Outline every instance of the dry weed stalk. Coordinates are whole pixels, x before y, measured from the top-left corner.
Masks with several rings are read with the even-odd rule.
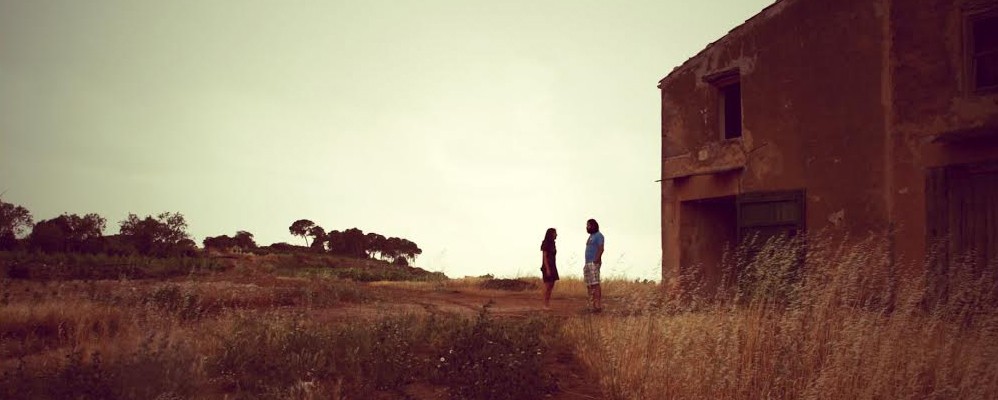
[[[576,342],[581,359],[598,375],[605,394],[618,399],[769,398],[942,398],[989,399],[998,391],[998,323],[998,276],[994,262],[985,270],[972,263],[951,262],[943,272],[931,261],[918,265],[891,262],[887,238],[876,236],[860,240],[819,236],[802,240],[772,239],[759,250],[743,247],[728,253],[720,267],[727,278],[714,288],[699,284],[697,276],[683,276],[686,289],[683,295],[638,293],[623,302],[631,305],[622,315],[579,319],[569,323],[565,333]]]

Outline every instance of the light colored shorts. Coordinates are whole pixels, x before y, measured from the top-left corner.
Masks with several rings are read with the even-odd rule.
[[[585,264],[584,269],[584,281],[587,286],[600,285],[600,265],[590,262]]]

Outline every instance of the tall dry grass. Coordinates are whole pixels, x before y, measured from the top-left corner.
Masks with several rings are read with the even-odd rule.
[[[604,298],[619,298],[627,300],[631,300],[639,293],[643,294],[658,293],[658,284],[652,281],[631,279],[621,276],[610,276],[601,278],[600,288]],[[580,278],[576,277],[563,278],[556,282],[552,295],[559,295],[574,298],[588,298],[588,293],[586,283]],[[540,278],[535,278],[540,286],[541,282]]]
[[[698,285],[696,276],[685,276],[686,296],[640,294],[625,303],[644,307],[622,315],[570,320],[565,330],[586,365],[596,374],[606,396],[617,399],[696,399],[821,398],[878,399],[910,398],[929,399],[992,399],[998,392],[998,284],[995,264],[982,270],[971,263],[952,263],[944,271],[931,261],[918,264],[891,261],[888,240],[878,237],[857,241],[810,238],[806,260],[802,260],[802,243],[789,240],[771,241],[753,258],[745,248],[732,252],[721,267],[727,277],[716,291]]]
[[[36,305],[17,304],[0,307],[0,337],[5,341],[0,347],[0,358],[16,357],[59,346],[72,346],[93,341],[113,340],[131,327],[124,312],[116,307],[87,301],[75,302],[54,301]]]

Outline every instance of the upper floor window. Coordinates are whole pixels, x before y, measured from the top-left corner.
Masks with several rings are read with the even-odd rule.
[[[740,83],[736,81],[719,88],[721,95],[721,129],[725,139],[737,138],[742,136],[741,101],[741,96]]]
[[[967,33],[970,76],[973,90],[978,92],[998,90],[998,9],[992,9],[985,12],[973,14],[968,17]]]
[[[710,83],[718,90],[719,98],[719,126],[722,138],[727,139],[737,138],[742,136],[742,112],[741,101],[740,76],[738,68],[710,75],[703,77],[704,81]]]

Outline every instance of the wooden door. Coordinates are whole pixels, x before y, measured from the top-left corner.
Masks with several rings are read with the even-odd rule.
[[[927,238],[939,271],[944,273],[953,262],[961,262],[979,269],[998,262],[998,160],[984,163],[964,164],[933,168],[928,171],[926,184]]]

